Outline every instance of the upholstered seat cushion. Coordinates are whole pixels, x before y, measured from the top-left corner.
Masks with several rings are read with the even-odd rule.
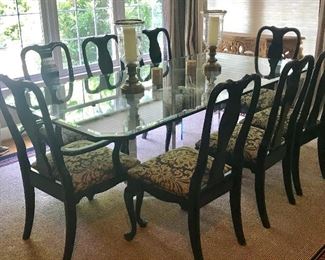
[[[89,152],[74,156],[64,156],[64,160],[66,167],[71,175],[74,188],[76,193],[86,189],[93,185],[95,185],[107,180],[111,179],[116,175],[113,169],[112,154],[112,150],[106,147],[105,147]],[[127,155],[120,153],[120,160],[123,168],[128,169],[135,166],[140,163],[138,160]],[[79,140],[64,146],[66,148],[80,148],[92,144],[92,142],[85,140]],[[59,173],[57,168],[52,158],[51,154],[47,154],[47,156],[49,163],[52,168],[54,176],[60,181]],[[32,165],[37,169],[36,162]]]
[[[261,89],[259,98],[258,103],[256,109],[256,111],[259,111],[272,106],[274,97],[275,95],[275,91],[271,89],[270,89],[265,88]],[[246,108],[247,110],[250,105],[251,99],[251,93],[246,93],[248,94],[244,94],[241,99],[241,103],[242,107]]]
[[[64,128],[62,130],[62,136],[63,144],[66,144],[64,145],[80,140],[84,140],[87,138],[84,135],[80,134],[68,129]]]
[[[262,110],[254,114],[254,116],[251,124],[256,127],[263,128],[261,129],[266,129],[268,121],[269,116],[271,112],[271,107]],[[291,108],[288,113],[287,117],[284,124],[284,133],[288,127],[289,121],[289,119],[293,111]],[[278,115],[280,115],[281,112],[279,108],[279,110]],[[278,116],[278,120],[279,120],[279,116]],[[278,124],[278,121],[277,122]]]
[[[262,139],[264,135],[264,131],[263,129],[251,126],[247,137],[244,149],[244,160],[249,162],[254,161],[256,160],[259,147],[261,143]],[[227,152],[232,153],[233,153],[235,146],[238,134],[239,134],[242,124],[237,124],[229,141],[227,148]],[[213,156],[216,154],[218,138],[218,132],[215,132],[210,135],[209,150],[209,154]],[[199,149],[201,141],[196,142],[196,148]]]
[[[62,128],[61,134],[63,143],[64,145],[80,140],[85,140],[86,138],[86,136],[75,132],[71,130],[64,128]],[[46,131],[44,126],[42,126],[39,130],[42,135],[47,136]]]
[[[152,184],[163,190],[179,196],[185,197],[189,194],[190,181],[196,166],[198,155],[198,151],[189,147],[182,147],[170,151],[141,164],[129,170],[128,174],[130,178],[140,179],[147,183]],[[208,172],[212,165],[213,158],[209,156],[208,158],[207,169],[202,181],[202,186],[205,186],[208,180]],[[231,168],[226,165],[224,169],[224,173],[228,172]]]

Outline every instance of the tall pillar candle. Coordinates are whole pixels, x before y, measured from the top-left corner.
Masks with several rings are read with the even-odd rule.
[[[133,63],[137,61],[137,39],[136,32],[135,28],[131,27],[126,27],[128,28],[123,28],[124,43],[125,59],[126,63]]]
[[[214,16],[210,16],[208,22],[208,41],[207,39],[208,46],[216,46],[218,42],[219,26],[219,17]]]

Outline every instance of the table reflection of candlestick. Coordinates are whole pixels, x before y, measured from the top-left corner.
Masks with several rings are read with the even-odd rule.
[[[151,70],[152,84],[156,86],[158,87],[156,88],[158,88],[162,87],[163,81],[163,69],[159,67],[153,67]]]
[[[144,96],[144,92],[139,94],[125,94],[125,97],[129,106],[130,106],[128,110],[128,117],[125,126],[127,129],[127,131],[132,131],[136,129],[136,128],[140,126],[140,117],[138,111],[139,111],[139,107],[140,99]],[[129,144],[128,150],[130,155],[136,158],[137,156],[137,149],[136,138],[128,141],[128,146]]]
[[[186,61],[186,74],[190,79],[191,83],[195,83],[196,79],[196,75],[197,61],[195,60],[190,60]]]

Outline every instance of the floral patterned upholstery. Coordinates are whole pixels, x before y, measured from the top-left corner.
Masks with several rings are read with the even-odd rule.
[[[189,194],[190,181],[196,166],[198,155],[198,151],[189,147],[182,147],[170,151],[163,154],[131,169],[128,172],[129,177],[136,179],[140,179],[147,183],[155,185],[161,189],[179,196],[185,197]],[[204,187],[208,180],[208,172],[212,165],[213,158],[209,156],[207,166],[206,173],[203,178],[202,183],[202,187]],[[224,173],[228,172],[231,168],[227,164],[224,168]]]
[[[261,143],[262,139],[264,135],[264,131],[263,129],[251,126],[247,137],[244,149],[244,160],[249,162],[254,161],[256,160],[259,147]],[[229,153],[233,153],[237,139],[237,137],[240,131],[242,125],[241,124],[237,124],[229,141],[228,145],[227,150]],[[215,132],[210,135],[209,152],[210,155],[215,155],[216,153],[218,138],[218,132]],[[202,141],[197,141],[196,145],[197,150],[200,146],[200,142]]]
[[[254,116],[251,124],[256,127],[263,128],[261,129],[266,129],[268,121],[269,116],[271,112],[271,108],[267,108],[265,109],[260,111],[254,114]],[[293,111],[294,110],[290,109],[287,116],[287,119],[285,120],[284,127],[285,132],[288,127],[289,121],[289,119]],[[278,114],[280,115],[280,108]],[[278,124],[279,116],[278,118],[277,122]]]
[[[68,129],[64,128],[63,127],[61,132],[62,138],[62,140],[64,145],[80,140],[84,140],[87,138],[84,135],[80,134]],[[42,126],[39,130],[42,135],[45,136],[47,135],[46,131],[44,126]]]
[[[62,136],[63,144],[66,144],[64,145],[80,140],[84,140],[85,138],[85,136],[81,134],[75,132],[65,128],[63,128],[62,131]]]
[[[274,97],[275,95],[275,91],[271,89],[268,89],[264,88],[262,89],[261,89],[259,98],[258,103],[256,109],[256,111],[259,111],[272,106]],[[249,94],[244,94],[241,99],[241,101],[242,107],[247,108],[250,106],[251,98],[251,93],[247,93]]]
[[[113,169],[112,154],[112,150],[106,147],[105,147],[89,152],[74,156],[64,156],[64,161],[66,166],[72,178],[72,182],[74,187],[75,192],[78,192],[84,190],[93,185],[95,185],[107,180],[111,179],[116,175]],[[120,160],[123,168],[128,169],[135,166],[140,163],[138,160],[131,157],[127,155],[120,153]],[[92,141],[83,140],[79,140],[81,141],[76,141],[64,146],[66,148],[80,148],[92,144]],[[53,170],[53,174],[58,180],[60,179],[58,170],[54,162],[50,153],[47,155],[49,163]],[[32,166],[37,169],[36,161]]]

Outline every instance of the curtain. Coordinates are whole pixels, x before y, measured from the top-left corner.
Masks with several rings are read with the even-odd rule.
[[[201,52],[202,48],[202,41],[203,37],[202,30],[202,17],[200,13],[205,3],[205,0],[169,0],[164,2],[163,8],[168,11],[164,13],[164,23],[166,27],[170,34],[171,39],[172,55],[174,57],[179,57],[187,55],[192,55]]]
[[[321,52],[325,50],[325,0],[320,0],[319,5],[319,13],[318,30],[316,42],[316,46],[315,57],[317,58],[320,54]]]
[[[185,2],[188,0],[169,0],[167,1],[163,1],[163,10],[167,10],[164,13],[164,22],[165,26],[169,32],[170,36],[171,43],[172,57],[175,58],[185,56]]]
[[[186,9],[185,16],[185,33],[186,55],[192,55],[199,52],[199,43],[200,43],[198,35],[199,21],[199,15],[200,17],[199,8],[199,4],[197,0],[188,0],[189,1],[186,1],[185,11]]]

